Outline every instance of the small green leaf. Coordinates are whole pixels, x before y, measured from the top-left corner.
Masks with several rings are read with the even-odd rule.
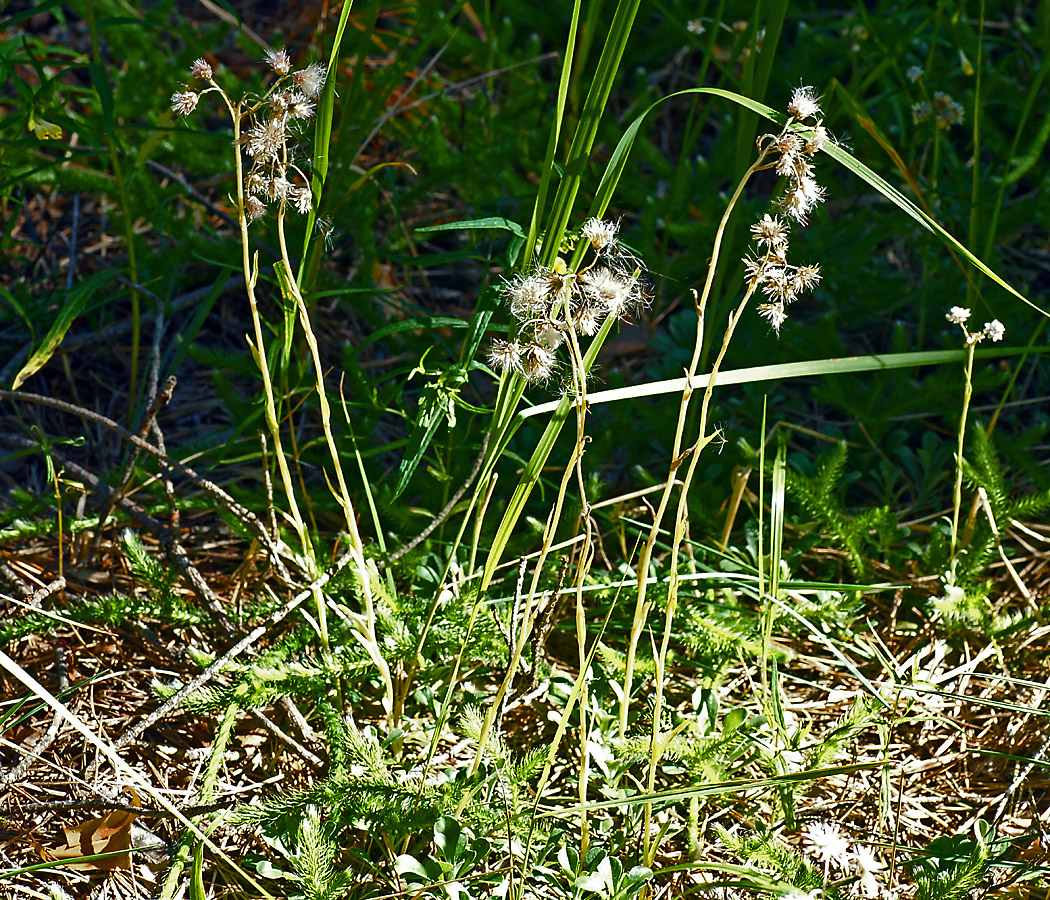
[[[461,230],[479,230],[494,229],[511,231],[516,237],[524,238],[525,234],[521,227],[515,222],[507,218],[494,216],[455,222],[443,223],[439,225],[414,228],[415,233],[439,232]]]

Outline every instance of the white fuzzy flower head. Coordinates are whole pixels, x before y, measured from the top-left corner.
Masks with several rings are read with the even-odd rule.
[[[210,64],[203,58],[198,58],[191,67],[191,77],[205,81],[210,81],[213,77],[213,70]]]
[[[314,102],[301,92],[293,91],[289,100],[288,113],[290,118],[297,119],[303,119],[310,118],[314,115],[315,109]]]
[[[760,221],[751,226],[750,232],[760,247],[764,245],[769,248],[786,246],[790,228],[777,216],[772,216],[765,214]]]
[[[928,101],[921,101],[912,105],[912,110],[913,122],[917,124],[921,123],[927,120],[932,112],[931,107]]]
[[[583,235],[595,250],[602,251],[614,244],[619,225],[614,222],[607,222],[597,218],[589,218],[583,225],[581,230]]]
[[[871,849],[865,846],[857,845],[853,849],[852,860],[855,874],[859,877],[858,890],[861,896],[869,898],[875,898],[880,896],[881,888],[878,878],[878,873],[884,869],[883,864],[878,861]]]
[[[594,302],[595,306],[613,316],[619,316],[624,310],[630,297],[630,286],[609,268],[602,267],[594,271],[587,273],[586,277],[581,279],[581,288],[585,296]]]
[[[172,111],[179,116],[186,116],[193,112],[198,102],[199,98],[198,94],[193,91],[186,91],[182,92],[176,92],[172,95],[171,104]]]
[[[559,323],[552,320],[546,320],[536,323],[534,330],[535,340],[550,350],[555,350],[563,343],[565,335]]]
[[[994,319],[990,322],[984,324],[983,335],[989,338],[994,342],[998,342],[1002,340],[1005,334],[1005,328],[999,320]]]
[[[955,306],[954,305],[946,315],[947,322],[954,324],[964,325],[970,315],[970,309]]]
[[[831,137],[820,121],[813,127],[812,134],[807,137],[804,145],[806,153],[811,156],[823,149],[827,144],[831,142]]]
[[[694,19],[687,22],[686,28],[691,34],[699,36],[705,32],[705,27],[703,23],[700,19]]]
[[[307,67],[294,73],[292,77],[293,82],[307,98],[317,98],[326,80],[326,69],[319,63],[314,63]]]
[[[758,313],[769,322],[772,328],[778,333],[787,318],[783,303],[777,302],[771,303],[764,303],[757,305]]]
[[[824,822],[816,822],[807,825],[803,831],[803,839],[806,852],[823,864],[826,870],[833,863],[837,865],[842,865],[849,861],[849,843],[835,824]]]
[[[572,313],[571,325],[576,333],[589,337],[594,335],[599,329],[604,314],[588,302],[583,302]]]
[[[533,342],[527,345],[522,356],[521,364],[523,373],[529,381],[538,382],[547,381],[553,374],[557,365],[557,358],[554,351],[538,343]]]
[[[913,83],[918,82],[924,76],[924,71],[921,66],[913,65],[906,70],[906,78]]]
[[[938,128],[944,129],[956,124],[960,124],[963,120],[964,112],[962,105],[954,100],[947,94],[943,92],[936,92],[933,99],[933,108],[936,114],[936,124]]]
[[[522,358],[523,352],[522,348],[518,342],[498,339],[493,341],[488,353],[490,364],[501,372],[521,373]]]
[[[512,315],[524,323],[547,315],[549,307],[547,279],[538,271],[525,276],[519,276],[505,285],[504,290],[509,300]]]
[[[250,129],[245,136],[244,141],[247,153],[260,162],[276,162],[279,158],[285,139],[285,130],[283,122],[278,119],[271,119]]]
[[[794,90],[787,107],[788,115],[795,120],[801,121],[811,117],[816,118],[820,116],[821,112],[814,88],[810,87],[799,87]]]
[[[266,53],[265,61],[275,73],[282,77],[288,75],[291,69],[291,61],[287,51],[283,49],[276,50],[268,49]]]
[[[785,212],[797,220],[800,224],[805,225],[808,221],[809,214],[818,203],[823,201],[825,194],[824,188],[817,183],[812,177],[805,177],[799,179],[783,198],[783,207]]]

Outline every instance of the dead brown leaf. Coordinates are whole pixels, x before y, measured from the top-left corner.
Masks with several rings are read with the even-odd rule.
[[[104,816],[92,819],[73,827],[62,827],[66,837],[66,845],[48,853],[52,859],[61,860],[129,850],[131,846],[130,826],[138,817],[137,813],[124,810],[113,810]],[[72,863],[69,867],[81,871],[125,869],[131,866],[130,852],[124,852],[117,855],[87,862]]]

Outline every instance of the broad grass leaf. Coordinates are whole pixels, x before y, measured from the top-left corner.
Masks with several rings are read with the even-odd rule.
[[[42,368],[54,354],[74,321],[83,311],[89,299],[100,287],[114,277],[114,271],[102,271],[90,276],[68,294],[58,315],[41,344],[30,356],[26,363],[14,378],[11,389],[16,390],[30,377]]]

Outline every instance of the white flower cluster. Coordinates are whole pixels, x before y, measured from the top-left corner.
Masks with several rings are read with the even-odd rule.
[[[822,866],[826,883],[832,867],[840,869],[843,873],[857,877],[857,894],[864,898],[892,897],[893,893],[879,882],[879,873],[885,868],[869,847],[857,844],[852,847],[836,825],[825,822],[814,822],[803,828],[803,848],[811,858]]]
[[[325,82],[326,69],[318,62],[294,72],[287,50],[267,50],[266,62],[279,78],[260,101],[249,107],[252,125],[242,135],[242,147],[253,163],[244,178],[245,197],[244,212],[250,222],[266,213],[267,204],[275,202],[304,214],[310,211],[313,199],[308,179],[291,160],[294,152],[294,135],[290,127],[294,123],[314,116],[316,100]],[[202,57],[191,66],[191,77],[209,84],[200,93],[189,89],[172,95],[172,109],[178,116],[186,116],[193,112],[202,94],[222,90],[215,81],[212,66]]]
[[[571,331],[578,335],[593,336],[607,317],[623,317],[643,303],[644,292],[636,274],[625,272],[624,259],[634,260],[630,254],[621,252],[616,237],[617,223],[593,218],[584,223],[580,233],[596,253],[589,265],[573,273],[560,258],[553,267],[539,267],[526,274],[520,274],[505,284],[504,291],[511,313],[518,323],[518,335],[510,340],[495,339],[489,351],[490,363],[501,371],[518,374],[533,382],[546,382],[558,369],[557,351]]]
[[[1005,328],[999,320],[995,319],[985,323],[982,331],[971,332],[966,324],[971,314],[970,309],[953,306],[946,315],[946,320],[951,323],[959,325],[962,329],[966,338],[967,345],[973,344],[987,338],[994,342],[1000,342],[1005,335]]]
[[[789,118],[779,135],[764,135],[759,141],[765,151],[778,153],[778,160],[771,165],[777,174],[788,178],[790,187],[780,202],[784,214],[804,226],[813,207],[824,199],[825,191],[815,180],[812,159],[830,140],[821,122],[819,103],[812,88],[800,87],[795,90],[788,105]],[[768,299],[759,305],[758,311],[778,333],[787,317],[787,307],[803,292],[816,286],[821,278],[818,264],[795,266],[787,262],[789,221],[766,213],[750,230],[763,255],[744,257],[745,279],[751,289],[761,288]],[[808,125],[809,131],[805,133],[791,127],[797,124]]]
[[[775,331],[779,332],[787,317],[786,309],[801,293],[815,287],[821,279],[819,264],[795,266],[787,262],[789,225],[779,217],[765,214],[760,221],[751,227],[751,232],[760,249],[764,247],[764,253],[758,257],[744,257],[745,279],[751,287],[760,287],[768,299],[759,305],[758,313],[768,320]]]

